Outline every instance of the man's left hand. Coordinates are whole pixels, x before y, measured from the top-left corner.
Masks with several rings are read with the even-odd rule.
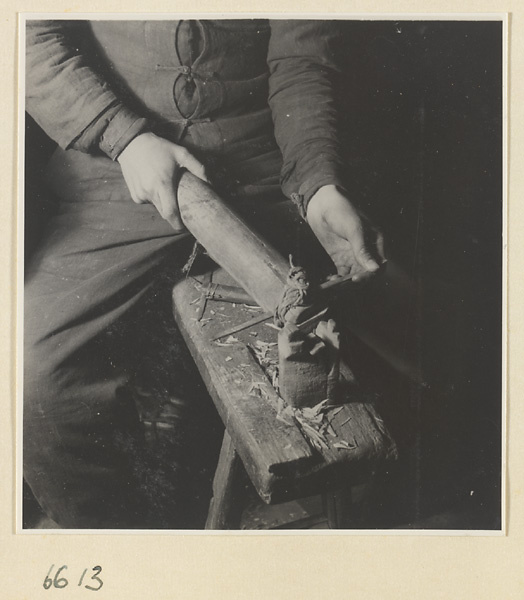
[[[361,281],[379,270],[381,264],[385,262],[383,236],[364,216],[360,214],[346,196],[340,192],[335,185],[326,185],[319,189],[312,197],[307,208],[307,220],[311,228],[332,259],[339,275],[344,276],[350,274],[353,281]]]

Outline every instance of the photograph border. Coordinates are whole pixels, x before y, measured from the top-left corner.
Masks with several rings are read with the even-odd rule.
[[[505,414],[503,421],[503,489],[508,489],[503,504],[504,535],[495,537],[459,536],[445,534],[391,537],[391,533],[364,536],[314,536],[307,538],[283,535],[243,537],[237,535],[175,536],[158,534],[130,538],[126,535],[107,536],[99,531],[91,536],[50,536],[46,531],[34,536],[19,536],[14,509],[18,502],[11,485],[2,485],[0,539],[6,557],[0,570],[6,599],[50,597],[41,586],[49,565],[63,560],[81,566],[97,563],[104,564],[108,579],[97,597],[133,599],[152,593],[158,600],[174,598],[245,598],[246,588],[253,598],[313,598],[335,596],[359,599],[402,599],[409,595],[427,600],[452,597],[463,600],[520,597],[524,592],[521,570],[524,547],[524,409],[520,400],[524,384],[521,364],[524,359],[524,341],[520,334],[524,321],[521,299],[524,293],[524,284],[519,276],[524,265],[524,250],[518,242],[524,210],[519,198],[524,190],[524,149],[524,11],[519,2],[489,2],[466,0],[463,7],[486,16],[505,14],[506,53],[504,119],[504,292],[503,317],[505,326],[503,350],[505,365],[503,383]],[[18,53],[16,38],[18,10],[37,15],[43,3],[26,2],[6,8],[2,31],[8,50],[0,61],[4,81],[13,83],[4,92],[2,122],[8,141],[3,151],[0,171],[9,200],[0,206],[3,288],[12,291],[5,299],[1,319],[4,342],[2,349],[3,378],[1,388],[10,407],[4,420],[0,444],[3,482],[15,482],[18,475],[14,465],[16,418],[14,397],[18,382],[15,370],[16,309],[17,253],[16,227],[17,151],[17,75],[10,49]],[[400,0],[395,17],[401,20],[409,14],[422,18],[452,13],[456,4],[446,1],[426,3]],[[384,18],[386,13],[378,12],[390,4],[384,1],[355,3],[362,11],[347,16],[366,14],[366,7],[374,17]],[[132,9],[132,3],[112,2],[108,5],[117,17]],[[57,0],[50,7],[69,17],[70,4]],[[249,12],[232,12],[241,3],[237,2],[221,15],[229,17],[239,15],[258,16]],[[85,590],[68,588],[67,598],[85,598]],[[164,11],[167,3],[154,1],[150,10]],[[342,2],[329,3],[325,10],[341,11]],[[289,4],[289,14],[299,10],[297,2]],[[183,4],[178,14],[191,15]],[[95,1],[89,9],[95,10],[103,5]],[[280,3],[272,3],[273,10],[283,10]],[[417,12],[421,7],[435,12]],[[312,11],[307,16],[323,17]]]

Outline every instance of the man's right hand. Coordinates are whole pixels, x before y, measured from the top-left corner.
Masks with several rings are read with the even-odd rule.
[[[209,183],[204,166],[185,148],[159,137],[152,133],[148,132],[139,135],[130,142],[117,158],[121,166],[124,178],[134,202],[138,204],[152,203],[164,219],[169,222],[176,232],[181,232],[185,230],[180,215],[177,198],[177,187],[181,169],[185,168],[196,176]]]

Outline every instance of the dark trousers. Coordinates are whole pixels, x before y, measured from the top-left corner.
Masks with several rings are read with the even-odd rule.
[[[140,364],[141,350],[131,343],[146,323],[145,307],[152,294],[159,293],[153,282],[181,245],[183,236],[176,236],[151,206],[117,203],[88,202],[61,204],[57,215],[51,219],[42,242],[27,271],[25,295],[24,416],[24,476],[45,512],[62,527],[129,527],[166,526],[165,519],[149,512],[148,501],[162,482],[162,475],[154,470],[143,436],[136,406],[133,375]],[[186,419],[197,399],[189,393],[178,397],[176,409],[181,422]],[[178,469],[173,455],[172,474]],[[171,525],[184,526],[173,518]]]

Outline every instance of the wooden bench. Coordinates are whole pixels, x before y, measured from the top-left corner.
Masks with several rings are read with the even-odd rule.
[[[242,507],[242,499],[237,493],[238,470],[244,468],[261,499],[269,505],[318,494],[332,493],[328,520],[331,527],[341,527],[345,523],[336,507],[351,487],[367,481],[378,466],[397,457],[396,445],[373,404],[358,394],[357,388],[348,391],[347,404],[327,409],[323,417],[330,425],[329,434],[324,436],[325,443],[313,444],[305,426],[293,418],[278,416],[283,404],[260,362],[270,364],[276,353],[277,332],[268,320],[242,330],[231,336],[216,337],[232,326],[246,322],[263,311],[249,305],[210,301],[206,303],[195,279],[188,277],[177,284],[173,290],[174,316],[224,424],[225,432],[213,486],[213,496],[206,525],[207,529],[238,529]],[[224,270],[217,269],[196,277],[198,281],[237,285]]]

